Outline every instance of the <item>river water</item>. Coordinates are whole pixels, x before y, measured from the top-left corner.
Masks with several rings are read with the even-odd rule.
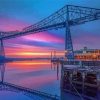
[[[60,96],[60,70],[59,73],[59,80],[57,80],[57,72],[56,67],[52,66],[52,70],[51,67],[51,61],[49,60],[35,60],[33,61],[19,61],[6,63],[5,79],[3,79],[7,82],[17,85],[25,87],[32,89],[34,89],[44,92],[54,95],[56,95]],[[2,97],[3,99],[4,100],[10,100],[7,98],[11,97],[9,98],[13,98],[15,97],[15,99],[12,100],[18,100],[16,99],[17,97],[12,95],[14,93],[10,93],[10,94],[7,92],[8,93],[2,92],[2,94],[0,90],[0,100],[1,100]],[[82,99],[77,99],[76,97],[71,95],[71,94],[68,93],[66,97],[67,97],[66,100],[80,100]],[[19,96],[19,100],[24,100],[22,99],[21,99],[23,96],[22,94],[22,97],[20,98]],[[5,99],[4,97],[6,97],[7,95],[10,96]],[[61,66],[59,64],[59,70]],[[30,100],[26,98],[25,98],[25,100]],[[38,98],[37,100],[39,100]],[[5,93],[5,96],[4,95]]]
[[[60,80],[57,80],[57,71],[53,69],[51,69],[51,62],[48,60],[35,60],[33,61],[23,61],[11,62],[6,64],[5,80],[5,81],[11,83],[22,86],[29,88],[34,89],[45,92],[51,94],[56,95],[60,95]]]

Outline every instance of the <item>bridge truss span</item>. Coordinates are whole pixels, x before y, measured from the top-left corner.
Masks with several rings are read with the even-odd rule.
[[[73,26],[85,23],[86,22],[87,22],[100,19],[100,9],[91,8],[87,7],[75,6],[71,5],[67,5],[65,6],[48,17],[42,20],[35,24],[29,26],[22,29],[22,31],[18,31],[4,32],[0,32],[0,39],[8,39],[23,35],[36,33],[49,30],[54,29],[62,28],[66,27],[66,22],[68,22],[69,26]]]
[[[65,33],[66,31],[65,38],[65,51],[66,49],[67,53],[65,53],[65,56],[69,59],[74,59],[73,45],[71,37],[70,28],[72,26],[83,24],[86,22],[97,20],[99,20],[100,18],[100,9],[91,8],[87,7],[75,6],[71,5],[67,5],[65,6],[48,17],[44,19],[37,23],[27,27],[23,28],[22,31],[18,31],[4,32],[0,32],[0,39],[4,40],[14,38],[19,36],[23,36],[28,34],[32,34],[44,31],[55,29],[61,28],[65,28],[66,29]]]

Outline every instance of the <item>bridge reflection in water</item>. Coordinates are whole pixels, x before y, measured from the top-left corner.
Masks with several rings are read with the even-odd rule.
[[[50,100],[59,100],[59,97],[55,95],[56,96],[42,92],[35,90],[23,87],[15,85],[10,83],[5,82],[1,83],[3,82],[0,82],[0,90],[14,91],[17,92],[23,93],[23,94],[28,96],[34,99],[36,98],[37,99],[36,97],[38,96],[41,98],[37,100],[45,100],[43,99]]]
[[[34,60],[36,61],[32,60],[34,61],[19,61],[6,63],[6,67],[5,80],[7,82],[1,82],[0,89],[0,90],[4,90],[9,91],[9,90],[24,94],[34,99],[35,98],[37,97],[41,99],[38,100],[45,100],[43,99],[50,100],[59,100],[59,96],[56,96],[60,93],[58,93],[59,87],[59,85],[57,85],[58,81],[56,78],[56,71],[52,70],[51,69],[51,65],[50,60]],[[44,92],[39,92],[42,91]]]

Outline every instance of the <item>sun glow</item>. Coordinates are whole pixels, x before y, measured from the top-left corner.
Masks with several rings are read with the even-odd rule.
[[[22,62],[15,62],[17,63],[14,62],[15,65],[47,65],[51,63],[49,62],[24,62],[20,61]]]
[[[31,56],[36,56],[40,55],[41,56],[46,55],[50,55],[50,53],[46,52],[47,53],[43,53],[35,52],[36,53],[32,52],[22,52],[24,53],[19,53],[19,55],[24,56],[24,55],[28,56],[33,55]]]
[[[51,52],[50,51],[48,52],[35,52],[37,51],[33,52],[24,52],[20,51],[22,52],[11,52],[7,53],[7,56],[10,57],[23,57],[21,58],[26,57],[32,57],[30,58],[37,57],[50,57],[51,56]],[[64,55],[64,52],[56,52],[56,56],[59,56],[57,57],[62,56]],[[52,53],[53,55],[55,54],[53,53]]]

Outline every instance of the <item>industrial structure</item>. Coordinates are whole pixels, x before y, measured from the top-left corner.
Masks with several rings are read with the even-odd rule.
[[[89,49],[86,47],[85,47],[82,49],[74,51],[75,57],[76,60],[87,61],[100,61],[100,49]]]
[[[27,27],[23,28],[22,31],[12,31],[8,32],[4,31],[6,32],[1,31],[0,34],[0,59],[1,75],[1,81],[2,85],[4,85],[5,87],[4,81],[5,65],[5,55],[3,41],[9,39],[18,37],[30,34],[34,34],[39,32],[55,29],[64,28],[66,33],[65,36],[65,57],[66,57],[68,61],[73,60],[74,60],[75,55],[74,57],[73,45],[70,31],[70,27],[73,26],[83,24],[86,22],[94,21],[95,20],[99,20],[100,18],[100,9],[85,7],[71,5],[67,5],[65,6],[59,10],[48,17],[44,19],[37,23]],[[62,100],[66,100],[66,97],[62,99]],[[23,92],[23,89],[19,89],[22,90]],[[28,92],[30,92],[29,90]],[[27,92],[27,89],[26,90]]]

